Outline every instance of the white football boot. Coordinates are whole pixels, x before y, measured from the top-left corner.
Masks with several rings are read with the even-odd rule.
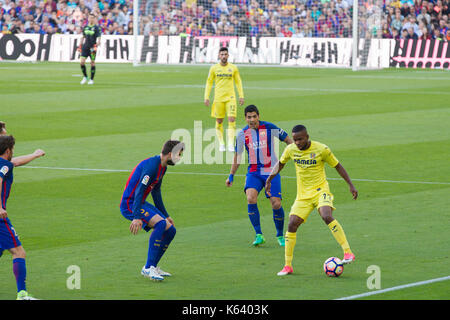
[[[156,267],[156,272],[157,270],[158,274],[164,277],[168,277],[172,276],[171,274],[167,272],[162,270],[160,267]]]
[[[87,77],[83,77],[83,78],[80,83],[81,85],[85,84],[88,80],[88,78]]]
[[[144,266],[141,271],[141,274],[145,277],[147,277],[151,279],[156,281],[160,281],[164,280],[163,276],[162,276],[158,273],[156,268],[152,266],[151,267],[146,269],[145,266]]]

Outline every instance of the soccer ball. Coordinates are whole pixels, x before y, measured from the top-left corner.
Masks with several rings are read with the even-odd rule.
[[[329,257],[324,263],[323,267],[325,272],[327,276],[332,277],[336,277],[340,276],[343,272],[344,269],[342,261],[339,258],[335,257]]]

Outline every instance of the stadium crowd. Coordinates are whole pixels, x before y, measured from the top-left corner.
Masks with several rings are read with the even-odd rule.
[[[352,12],[353,0],[185,0],[142,0],[139,7],[141,13],[140,26],[140,34],[163,35],[218,36],[233,36],[237,35],[291,37],[352,37]],[[121,35],[133,33],[133,0],[0,0],[0,29],[2,33],[81,34],[83,28],[87,23],[87,17],[90,12],[95,13],[103,34],[117,34]],[[405,39],[442,39],[446,41],[450,39],[450,19],[449,0],[359,0],[359,31],[361,37]]]

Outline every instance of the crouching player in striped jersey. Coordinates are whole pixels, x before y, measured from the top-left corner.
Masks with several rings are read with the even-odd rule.
[[[142,275],[157,281],[161,281],[171,274],[160,269],[157,265],[173,239],[176,233],[173,220],[166,211],[161,195],[161,184],[168,165],[173,165],[180,160],[185,146],[182,142],[174,140],[169,140],[164,145],[160,155],[153,156],[140,162],[133,170],[129,177],[125,187],[120,205],[120,209],[123,216],[127,219],[132,221],[130,225],[130,230],[132,234],[136,235],[141,228],[147,231],[153,229],[149,239],[149,246],[148,250],[147,261],[141,272]],[[146,199],[151,192],[154,204],[147,203]]]

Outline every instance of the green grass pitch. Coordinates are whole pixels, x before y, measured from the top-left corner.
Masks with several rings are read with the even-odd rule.
[[[128,174],[139,161],[156,154],[175,129],[194,131],[194,121],[202,121],[203,130],[215,127],[210,112],[203,104],[203,91],[209,66],[155,66],[134,68],[127,64],[98,64],[94,86],[80,86],[80,65],[50,63],[28,64],[0,63],[0,118],[17,140],[15,154],[20,155],[42,148],[47,152],[46,156],[14,171],[15,183],[6,209],[27,253],[28,287],[30,293],[41,299],[227,299],[267,299],[271,300],[334,299],[374,291],[367,284],[370,266],[379,266],[382,289],[448,276],[450,245],[449,229],[450,153],[450,73],[437,70],[388,70],[353,72],[349,70],[260,67],[240,66],[247,103],[260,107],[262,120],[273,122],[289,132],[295,124],[306,124],[312,139],[328,144],[350,175],[359,193],[359,200],[353,201],[346,184],[333,169],[327,168],[336,208],[334,215],[342,225],[357,259],[339,278],[327,278],[321,264],[330,256],[343,256],[340,248],[316,212],[299,228],[294,257],[294,275],[280,278],[276,274],[283,266],[285,250],[277,245],[270,204],[263,196],[259,197],[262,227],[267,243],[259,248],[250,247],[254,234],[247,215],[246,199],[243,192],[245,165],[240,166],[233,188],[225,188],[229,164],[184,164],[169,168],[163,183],[163,198],[167,209],[174,219],[178,232],[160,265],[175,275],[159,284],[141,277],[140,270],[146,259],[149,234],[142,231],[136,236],[129,234],[129,223],[120,214],[118,206]],[[450,299],[449,280],[366,297],[370,299]],[[0,259],[0,300],[15,299],[16,291],[10,255],[6,251]],[[283,206],[288,214],[296,193],[294,165],[290,163],[282,173]],[[81,289],[67,289],[68,266],[77,265],[81,271]],[[60,170],[55,168],[107,169],[112,171]],[[240,107],[237,122],[241,128],[246,124]]]

